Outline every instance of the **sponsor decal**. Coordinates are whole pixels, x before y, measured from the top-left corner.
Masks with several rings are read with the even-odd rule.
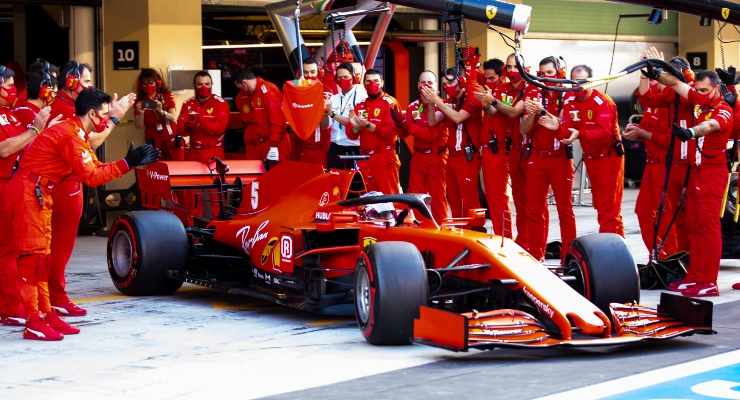
[[[242,108],[242,111],[245,113],[249,113],[250,111],[250,106],[246,104],[244,104]]]
[[[206,110],[208,114],[211,114],[213,112],[213,108],[211,108],[213,107],[209,108]]]
[[[573,121],[581,121],[579,111],[569,111],[570,116]]]
[[[374,113],[373,113],[375,117],[378,117],[379,115],[381,110],[379,109],[375,109]]]
[[[526,297],[538,308],[546,314],[552,319],[554,315],[554,312],[548,304],[539,299],[532,293],[528,291],[526,287],[523,287],[522,290]]]
[[[321,220],[328,221],[330,218],[330,213],[324,212],[316,212],[315,217],[316,220]]]
[[[377,239],[373,237],[365,237],[363,240],[363,247],[365,247],[371,244],[373,244],[377,242]]]
[[[329,201],[329,194],[328,192],[324,192],[321,197],[319,201],[319,206],[323,206],[327,204]]]
[[[155,180],[167,181],[168,179],[168,175],[163,175],[151,170],[148,171],[149,175],[149,178]]]
[[[486,17],[490,20],[491,20],[496,16],[497,12],[497,6],[487,5],[485,10],[486,14]]]
[[[337,186],[335,186],[332,192],[333,196],[338,196],[340,192],[339,187]]]
[[[593,118],[593,112],[592,110],[588,110],[587,115],[589,120],[592,120]]]
[[[258,97],[257,102],[258,107],[261,106],[261,98],[259,98]],[[264,89],[264,86],[263,87]]]
[[[92,161],[92,155],[87,151],[89,150],[85,150],[81,152],[81,155],[83,159],[82,161],[85,163]]]
[[[280,253],[281,261],[285,263],[292,263],[293,251],[293,240],[292,236],[288,235],[282,235],[280,239]]]
[[[270,238],[262,253],[261,260],[261,262],[264,266],[264,264],[267,260],[271,252],[278,240],[277,236],[272,238]]]
[[[723,19],[727,20],[730,14],[730,9],[728,8],[722,8],[721,13]]]
[[[294,108],[298,108],[303,109],[310,108],[314,105],[308,104],[299,104],[294,102],[293,104],[292,102],[292,107]]]
[[[257,242],[263,240],[267,238],[267,233],[261,231],[268,225],[269,221],[268,220],[261,223],[257,229],[255,230],[254,235],[250,236],[251,226],[246,226],[242,228],[236,233],[236,237],[240,239],[242,243],[242,247],[246,255],[250,255],[252,249]]]

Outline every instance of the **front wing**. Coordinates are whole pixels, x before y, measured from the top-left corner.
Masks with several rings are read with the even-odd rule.
[[[695,333],[706,334],[715,334],[711,327],[712,319],[712,302],[663,293],[657,309],[635,304],[624,304],[612,303],[610,306],[614,331],[607,325],[604,337],[595,337],[583,335],[577,338],[562,339],[551,336],[544,325],[533,316],[525,312],[509,309],[458,314],[422,306],[419,318],[414,321],[414,336],[411,342],[457,351],[467,351],[471,348],[483,350],[501,347],[518,348],[580,347],[611,346],[620,345],[647,340],[661,340],[682,336],[689,336]]]

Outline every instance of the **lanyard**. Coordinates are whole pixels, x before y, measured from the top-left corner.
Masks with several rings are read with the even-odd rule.
[[[341,96],[340,99],[340,110],[339,114],[344,117],[344,112],[349,104],[352,102],[353,106],[356,98],[356,87],[353,87],[353,94],[352,101],[347,100],[344,105],[342,105]],[[349,94],[345,96],[342,97],[348,98]]]

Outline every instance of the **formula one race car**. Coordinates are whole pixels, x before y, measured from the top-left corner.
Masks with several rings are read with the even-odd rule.
[[[268,169],[261,161],[213,161],[209,166],[195,162],[158,162],[136,171],[143,210],[125,213],[112,224],[107,247],[109,273],[117,289],[128,295],[164,295],[174,293],[184,282],[264,299],[290,307],[318,313],[356,316],[361,332],[368,342],[380,345],[407,344],[411,341],[460,351],[471,348],[615,345],[647,339],[660,339],[712,332],[712,303],[664,293],[657,310],[639,305],[639,279],[634,259],[623,238],[608,233],[578,237],[567,250],[565,267],[547,268],[509,239],[468,229],[485,225],[484,209],[473,210],[467,218],[449,219],[440,226],[431,218],[427,195],[367,195],[363,176],[355,169],[325,171],[318,165],[284,161]],[[197,202],[218,201],[219,215],[212,219],[191,216],[172,194],[183,190],[194,191]],[[367,156],[341,156],[351,164]]]

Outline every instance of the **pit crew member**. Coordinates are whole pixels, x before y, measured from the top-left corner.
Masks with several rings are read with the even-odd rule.
[[[14,72],[0,65],[0,196],[0,220],[10,223],[11,219],[10,207],[12,198],[8,190],[8,183],[16,170],[18,161],[21,157],[25,147],[36,138],[40,131],[44,129],[50,114],[50,108],[46,107],[42,108],[34,118],[32,125],[23,125],[10,109],[11,104],[15,102]],[[24,309],[16,278],[17,274],[17,256],[14,230],[7,227],[0,230],[0,289],[0,321],[7,326],[20,326],[25,324],[26,315]],[[34,83],[29,79],[29,85]]]
[[[383,82],[380,71],[373,69],[368,69],[364,77],[364,87],[368,97],[355,106],[350,115],[350,123],[344,128],[349,139],[353,140],[360,139],[360,154],[370,156],[370,160],[358,162],[359,167],[366,181],[368,191],[379,192],[386,194],[396,194],[400,193],[399,171],[400,161],[396,153],[396,143],[398,139],[398,133],[404,134],[402,130],[397,127],[391,115],[391,109],[398,110],[399,106],[395,98],[383,92]]]
[[[286,124],[282,109],[282,93],[274,84],[256,76],[252,70],[246,69],[239,69],[234,76],[234,81],[240,92],[235,97],[235,102],[243,120],[246,124],[244,138],[246,146],[246,159],[257,160],[288,160],[291,154],[290,140],[285,131]]]
[[[176,107],[174,98],[166,83],[156,70],[149,68],[143,68],[138,76],[136,86],[136,101],[134,107],[134,122],[137,130],[144,129],[146,141],[162,152],[162,161],[169,160],[181,161],[185,159],[185,145],[182,136],[178,135]]]
[[[354,68],[350,63],[345,62],[338,65],[335,70],[336,76],[335,78],[340,91],[331,97],[331,102],[326,104],[326,115],[322,119],[320,129],[330,129],[330,144],[327,154],[327,163],[329,168],[343,169],[345,164],[332,158],[337,155],[359,155],[360,145],[359,140],[353,140],[348,137],[346,127],[350,122],[350,111],[354,110],[354,107],[367,97],[365,90],[355,81]]]
[[[133,150],[133,144],[124,159],[110,163],[102,163],[98,161],[87,139],[91,131],[100,132],[113,129],[111,111],[122,117],[133,103],[118,101],[109,110],[109,104],[112,100],[111,96],[96,89],[81,91],[76,102],[76,116],[50,127],[35,139],[33,145],[27,150],[6,190],[12,201],[10,217],[16,237],[18,276],[18,282],[25,309],[28,315],[23,338],[35,340],[61,340],[64,334],[79,334],[79,329],[66,323],[51,306],[47,279],[49,271],[45,258],[51,250],[53,198],[51,194],[56,188],[56,184],[72,174],[77,174],[87,186],[98,186],[121,176],[138,165],[144,165],[157,160],[160,152],[147,144]]]
[[[618,122],[616,105],[609,96],[594,89],[581,89],[572,96],[568,96],[565,101],[562,123],[557,126],[554,118],[546,118],[542,124],[550,129],[560,129],[562,135],[568,137],[560,141],[567,146],[578,138],[583,150],[583,159],[590,179],[593,202],[599,224],[599,233],[616,233],[624,238],[624,229],[621,211],[624,188],[624,154]],[[571,71],[571,79],[592,78],[592,69],[585,65],[577,65]]]
[[[212,93],[212,79],[208,71],[200,71],[194,75],[194,83],[195,95],[183,103],[178,119],[178,131],[181,136],[190,138],[190,144],[186,159],[190,161],[196,161],[208,163],[211,158],[216,157],[224,160],[224,137],[230,113],[228,104],[219,96]],[[203,216],[203,201],[196,201],[195,191],[188,191],[187,209],[190,216]],[[211,218],[216,220],[219,210],[219,206],[216,195],[210,195]]]
[[[525,113],[520,125],[520,132],[527,137],[524,152],[527,174],[526,185],[528,197],[526,202],[529,213],[528,226],[529,253],[537,260],[544,261],[545,251],[547,245],[549,213],[547,202],[548,188],[552,187],[553,194],[556,202],[560,228],[562,248],[567,249],[570,243],[576,236],[576,223],[572,201],[572,194],[574,171],[571,153],[566,152],[567,147],[560,140],[568,138],[556,130],[550,130],[542,125],[543,119],[551,118],[558,122],[561,116],[563,107],[563,96],[558,92],[530,86],[525,92]],[[539,72],[541,76],[554,77],[558,74],[559,66],[553,57],[546,57],[540,61]],[[566,252],[561,252],[561,262],[564,262]],[[519,76],[518,71],[513,71],[515,78]]]
[[[689,250],[692,262],[686,276],[680,281],[669,285],[670,290],[679,291],[685,296],[695,297],[716,296],[720,294],[716,283],[718,274],[722,248],[722,239],[719,214],[728,177],[725,154],[727,141],[731,134],[733,123],[733,112],[720,93],[720,79],[714,71],[705,70],[696,74],[694,88],[659,70],[648,68],[647,78],[657,79],[660,83],[670,87],[696,107],[695,112],[699,123],[687,128],[674,124],[672,133],[683,142],[696,141],[696,154],[690,157],[691,173],[687,196],[686,215],[686,223],[689,234]]]
[[[296,136],[297,139],[294,147],[298,147],[299,161],[323,165],[324,169],[328,169],[327,154],[330,143],[330,135],[331,131],[328,127],[323,129],[317,125],[314,136],[304,141]],[[326,102],[329,102],[332,95],[331,91],[327,86],[320,82],[319,72],[320,68],[317,60],[312,57],[309,57],[303,60],[303,71],[305,79],[311,80],[323,85],[325,100],[324,109],[326,109]]]

